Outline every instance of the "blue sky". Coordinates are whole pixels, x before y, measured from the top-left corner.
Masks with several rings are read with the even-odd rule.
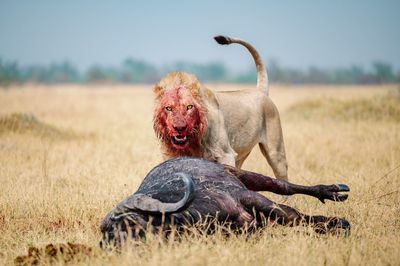
[[[236,46],[220,47],[211,39],[215,35],[222,34],[243,38],[254,44],[266,60],[273,58],[285,66],[304,68],[311,66],[317,66],[326,68],[347,66],[355,64],[367,67],[374,61],[378,60],[390,63],[400,71],[400,1],[340,0],[303,1],[289,0],[277,1],[257,0],[251,1],[223,0],[181,1],[176,0],[164,1],[128,1],[74,0],[66,1],[36,0],[32,1],[0,0],[0,58],[7,60],[15,60],[20,64],[45,64],[67,60],[82,69],[96,63],[114,66],[119,65],[127,56],[148,61],[159,66],[181,60],[203,63],[214,61],[223,61],[230,69],[243,70],[252,65],[251,59],[245,50]]]

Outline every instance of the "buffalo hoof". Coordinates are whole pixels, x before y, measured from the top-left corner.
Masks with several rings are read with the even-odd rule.
[[[329,200],[341,202],[344,201],[348,199],[348,195],[346,194],[338,193],[341,192],[348,192],[351,190],[350,189],[347,185],[343,184],[337,184],[333,185],[321,185],[317,186],[318,195],[317,196],[320,201],[324,203],[325,203],[325,200]]]
[[[350,235],[351,227],[350,223],[345,219],[336,217],[331,219],[326,223],[319,223],[315,225],[315,230],[317,233],[324,234],[328,234],[326,233],[337,235],[345,236],[349,236]]]

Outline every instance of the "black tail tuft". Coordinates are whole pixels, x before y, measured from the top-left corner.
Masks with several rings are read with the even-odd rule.
[[[217,42],[222,45],[226,45],[231,44],[231,41],[229,37],[224,37],[226,36],[218,35],[220,36],[215,36],[214,38],[216,41]]]

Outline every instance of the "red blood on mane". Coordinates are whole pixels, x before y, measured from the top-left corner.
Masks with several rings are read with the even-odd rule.
[[[156,104],[154,113],[153,126],[155,132],[157,136],[161,141],[163,152],[168,158],[182,156],[187,156],[202,157],[203,152],[201,142],[207,127],[206,110],[198,96],[191,93],[189,89],[180,86],[166,92],[164,91],[159,91],[156,100]],[[183,148],[176,148],[171,141],[175,130],[172,121],[180,120],[179,119],[184,121],[187,126],[186,132],[189,139],[187,145]],[[190,115],[187,114],[186,109],[187,103],[194,106]],[[172,106],[175,111],[176,112],[168,114],[165,109],[166,106]]]

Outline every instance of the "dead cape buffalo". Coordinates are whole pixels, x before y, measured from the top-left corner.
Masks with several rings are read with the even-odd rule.
[[[154,233],[160,230],[168,231],[172,224],[178,230],[207,221],[215,221],[226,224],[235,229],[246,228],[250,229],[265,226],[265,217],[281,225],[311,224],[317,232],[341,231],[350,232],[350,223],[344,218],[306,215],[286,205],[275,203],[255,191],[268,191],[284,195],[303,194],[315,197],[324,203],[325,199],[336,201],[344,201],[349,196],[338,192],[349,191],[349,186],[342,184],[307,186],[298,185],[259,174],[197,158],[181,157],[166,161],[157,166],[149,172],[136,192],[120,203],[104,218],[100,227],[103,234],[103,244],[121,245],[128,237],[135,239],[145,237],[146,229],[152,227]]]

